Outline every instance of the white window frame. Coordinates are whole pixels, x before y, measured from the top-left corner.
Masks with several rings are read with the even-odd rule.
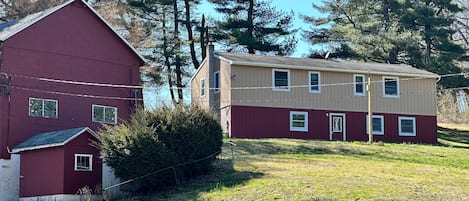
[[[215,94],[219,93],[220,89],[220,73],[221,72],[218,71],[214,72],[214,92]],[[218,81],[217,83],[217,79],[218,77]]]
[[[92,107],[92,122],[107,124],[117,124],[117,121],[118,111],[117,107],[108,106],[93,104]],[[104,115],[102,123],[101,121],[95,121],[94,118],[94,114],[95,110],[93,109],[96,107],[103,107],[103,115]],[[105,115],[106,108],[111,108],[115,110],[115,113],[114,122],[107,122],[105,121],[106,113]]]
[[[200,86],[200,93],[199,91],[200,97],[204,97],[206,93],[205,92],[205,87],[206,83],[205,82],[205,78],[201,78],[203,79],[200,79],[200,84],[199,82]]]
[[[308,112],[296,111],[290,111],[290,131],[308,132]],[[293,115],[304,115],[305,117],[304,127],[294,127],[293,124]]]
[[[75,154],[74,157],[74,171],[93,171],[93,155],[91,154]],[[89,168],[87,169],[79,169],[77,165],[78,165],[77,162],[78,157],[87,157],[89,160]]]
[[[373,131],[373,135],[384,135],[384,127],[385,123],[384,120],[384,116],[382,115],[372,115],[373,120],[375,118],[380,118],[382,123],[381,126],[381,131],[379,132]],[[366,133],[369,134],[368,117],[370,115],[366,115]]]
[[[37,98],[30,97],[28,103],[28,115],[31,117],[39,117],[46,118],[57,119],[58,117],[58,101],[53,99],[49,99]],[[50,101],[55,102],[55,117],[48,117],[44,116],[44,102],[46,101]],[[38,100],[42,101],[42,105],[41,116],[35,116],[31,115],[31,100]]]
[[[353,79],[353,84],[354,82],[353,87],[354,95],[357,96],[365,96],[366,94],[366,82],[365,77],[366,79],[365,75],[361,74],[354,74]],[[361,77],[363,80],[362,84],[361,82],[363,88],[363,92],[361,93],[357,92],[356,90],[356,86],[358,83],[356,79],[357,77]]]
[[[290,91],[291,82],[290,75],[290,70],[286,69],[272,69],[272,90],[275,91]],[[288,84],[286,88],[280,87],[276,87],[275,82],[275,72],[278,72],[276,71],[281,72],[287,72],[287,78]]]
[[[415,117],[398,117],[398,122],[399,136],[416,136],[416,121]],[[406,132],[402,132],[401,125],[401,121],[404,120],[412,120],[413,122],[413,131],[412,133]]]
[[[309,71],[308,76],[309,74],[308,79],[309,92],[312,93],[320,93],[321,91],[321,73],[316,71]],[[311,80],[312,74],[317,74],[318,76],[318,90],[312,90],[311,88],[312,84],[311,86]]]
[[[400,84],[399,77],[391,77],[383,76],[382,79],[383,85],[382,83],[383,97],[392,98],[399,98],[400,96]],[[386,83],[385,79],[392,79],[396,80],[397,94],[398,95],[390,95],[386,94],[385,88]]]

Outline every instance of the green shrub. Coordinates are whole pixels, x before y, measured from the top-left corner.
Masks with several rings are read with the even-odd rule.
[[[167,107],[163,107],[153,111],[148,111],[140,110],[133,115],[130,121],[113,127],[107,126],[100,132],[101,138],[101,149],[104,159],[108,165],[114,169],[116,175],[124,180],[135,178],[144,175],[149,174],[162,169],[176,165],[176,175],[179,180],[202,174],[209,170],[212,162],[216,155],[207,159],[197,162],[184,165],[177,165],[200,159],[221,151],[222,139],[222,134],[221,127],[212,115],[202,109],[194,107],[182,107],[174,109]],[[141,190],[145,191],[162,189],[167,186],[175,184],[174,169],[167,170],[147,177],[138,181]]]

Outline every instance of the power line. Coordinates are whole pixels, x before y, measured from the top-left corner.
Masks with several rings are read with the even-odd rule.
[[[129,100],[133,101],[135,100],[140,101],[144,100],[142,98],[122,97],[105,96],[101,96],[85,94],[70,93],[64,92],[50,91],[35,89],[23,87],[13,86],[10,87],[21,90],[38,92],[42,93],[46,93],[58,95],[73,96],[77,97],[90,98],[102,99],[121,100]]]

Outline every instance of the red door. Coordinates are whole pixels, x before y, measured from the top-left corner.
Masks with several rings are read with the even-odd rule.
[[[341,141],[345,141],[346,138],[344,137],[346,136],[345,131],[345,114],[331,114],[330,117],[330,139],[333,140]]]

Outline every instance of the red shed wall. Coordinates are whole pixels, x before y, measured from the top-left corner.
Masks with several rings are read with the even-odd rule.
[[[63,194],[76,194],[77,190],[82,187],[87,186],[94,190],[95,190],[97,186],[101,190],[102,174],[102,162],[100,158],[99,151],[96,147],[90,145],[98,140],[88,133],[85,133],[65,145],[64,178],[64,190]],[[74,168],[75,159],[74,156],[76,154],[93,154],[92,171],[75,171]]]
[[[255,107],[243,106],[231,106],[231,137],[238,138],[288,138],[311,139],[321,139],[330,140],[329,125],[329,118],[328,113],[345,113],[346,117],[346,137],[347,141],[365,141],[369,139],[366,133],[366,113],[360,112],[337,111],[311,110],[288,108]],[[374,135],[374,141],[397,142],[432,143],[437,143],[437,133],[436,116],[410,115],[389,114],[377,113],[376,115],[384,115],[384,135]],[[303,111],[308,112],[308,132],[296,132],[290,131],[290,111]],[[416,117],[416,136],[412,137],[406,136],[399,136],[398,129],[398,116],[412,117]]]
[[[134,97],[134,90],[120,88],[98,87],[84,86],[41,81],[33,78],[40,77],[87,82],[132,85],[138,85],[140,81],[139,76],[139,68],[141,61],[104,23],[81,3],[77,1],[50,15],[8,39],[2,45],[2,65],[0,71],[11,75],[11,103],[7,96],[2,93],[0,97],[0,158],[8,158],[6,151],[7,145],[11,148],[35,134],[42,132],[86,126],[96,130],[101,124],[92,122],[92,104],[97,104],[118,107],[118,119],[128,119],[133,107],[133,101],[73,96],[69,94],[82,94],[109,97]],[[30,97],[58,100],[58,119],[52,119],[29,117],[28,110],[28,101]],[[139,98],[142,92],[138,90]]]
[[[64,181],[64,151],[63,147],[57,147],[53,148],[49,148],[22,152],[20,160],[20,197],[26,197],[46,195],[57,194],[62,194],[64,187],[63,185]]]

